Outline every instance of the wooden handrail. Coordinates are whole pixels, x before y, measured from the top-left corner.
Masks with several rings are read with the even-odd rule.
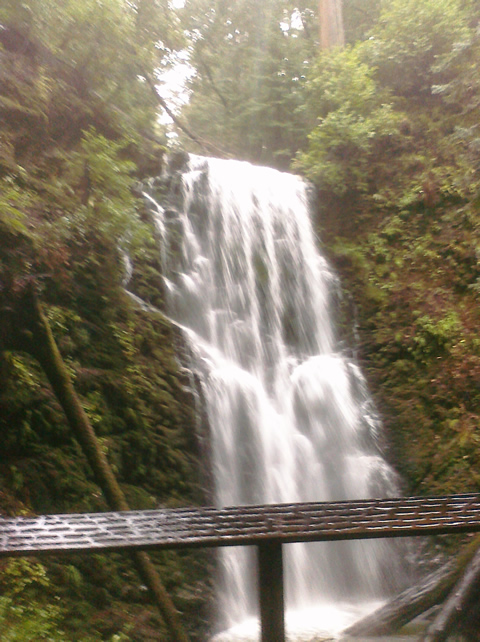
[[[195,508],[79,514],[47,515],[32,517],[0,517],[0,557],[91,551],[105,551],[123,549],[169,549],[193,547],[212,547],[246,545],[257,545],[259,554],[260,600],[262,642],[282,642],[285,638],[282,569],[282,544],[297,542],[382,538],[473,532],[480,531],[480,494],[464,494],[439,497],[415,497],[312,503],[251,506],[240,506],[228,508]]]
[[[0,518],[0,556],[55,553],[62,552],[125,549],[161,549],[250,545],[259,544],[266,540],[276,540],[282,543],[399,537],[421,535],[472,532],[480,530],[480,493],[438,497],[417,497],[295,504],[240,506],[225,508],[192,508],[76,514]]]

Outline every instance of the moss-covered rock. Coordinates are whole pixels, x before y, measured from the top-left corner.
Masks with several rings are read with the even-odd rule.
[[[357,226],[354,234],[334,237],[339,231],[338,219],[329,231],[328,215],[324,220],[333,260],[343,277],[343,282],[354,298],[358,315],[362,362],[387,429],[391,457],[404,480],[406,492],[426,494],[478,491],[480,479],[477,472],[480,455],[478,436],[478,424],[480,359],[478,289],[480,266],[478,258],[479,230],[472,222],[478,215],[471,204],[439,200],[433,209],[415,205],[408,209],[388,210],[371,209],[365,213],[366,224],[363,231]]]

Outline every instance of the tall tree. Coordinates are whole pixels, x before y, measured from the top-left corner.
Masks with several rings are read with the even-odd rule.
[[[335,46],[343,46],[345,43],[345,36],[343,20],[343,13],[342,0],[319,0],[319,14],[320,44],[322,49],[328,49]]]
[[[302,94],[306,71],[315,52],[315,44],[309,36],[314,15],[306,10],[298,11],[292,2],[287,0],[267,0],[261,3],[244,0],[234,3],[226,3],[220,0],[210,1],[192,0],[186,7],[184,13],[185,29],[189,35],[190,62],[196,71],[190,83],[191,99],[183,113],[191,131],[215,144],[219,150],[247,160],[287,167],[304,135],[302,107]]]

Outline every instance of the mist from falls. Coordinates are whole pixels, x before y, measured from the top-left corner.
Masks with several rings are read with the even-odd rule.
[[[358,367],[343,353],[335,335],[332,298],[338,295],[337,280],[319,250],[310,221],[308,187],[299,177],[243,162],[190,156],[179,185],[181,207],[165,209],[148,195],[161,241],[161,256],[170,317],[184,327],[202,365],[211,437],[215,500],[218,506],[291,502],[334,501],[352,498],[386,497],[395,493],[394,475],[379,453],[377,442],[379,426]],[[285,545],[287,608],[292,611],[320,605],[356,603],[381,599],[398,566],[390,544],[380,541]],[[257,613],[257,596],[250,548],[236,548],[224,549],[218,591],[222,626],[227,628]]]

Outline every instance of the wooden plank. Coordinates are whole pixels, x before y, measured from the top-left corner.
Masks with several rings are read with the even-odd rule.
[[[480,493],[431,498],[415,498],[375,499],[340,502],[211,508],[167,509],[148,511],[129,511],[112,513],[55,515],[32,517],[0,518],[0,556],[66,552],[83,550],[152,549],[246,545],[258,544],[268,540],[277,540],[283,543],[351,539],[360,539],[471,532],[480,531]]]
[[[268,541],[258,545],[259,591],[261,634],[261,642],[285,642],[284,601],[282,545],[279,541]]]

